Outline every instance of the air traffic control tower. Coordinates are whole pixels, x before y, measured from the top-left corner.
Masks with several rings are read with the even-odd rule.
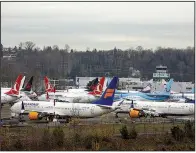
[[[165,81],[169,81],[170,77],[170,74],[168,73],[167,66],[165,66],[159,65],[161,66],[156,66],[156,71],[157,72],[153,73],[153,81],[158,82],[160,82],[163,78]]]

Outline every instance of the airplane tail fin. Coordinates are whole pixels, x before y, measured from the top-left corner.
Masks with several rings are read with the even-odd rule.
[[[153,85],[149,84],[141,90],[141,92],[146,93],[150,93],[151,91],[151,86]]]
[[[21,74],[17,77],[17,78],[15,82],[14,87],[12,87],[8,92],[4,93],[11,96],[18,96],[19,94],[20,87],[22,79],[23,78]]]
[[[195,88],[193,86],[192,91],[192,93],[196,94],[195,93]]]
[[[116,86],[117,86],[118,77],[114,77],[107,88],[102,95],[100,99],[92,103],[95,104],[101,105],[112,106],[113,104],[114,98]]]
[[[105,91],[107,87],[107,84],[108,80],[106,76],[105,79],[103,87],[103,91]]]
[[[171,86],[173,82],[173,79],[170,79],[168,83],[166,85],[165,91],[166,93],[170,93],[171,89]]]
[[[21,81],[20,87],[19,91],[20,90],[23,88],[25,80],[26,77],[24,75]]]
[[[89,92],[89,94],[96,95],[101,95],[103,90],[104,80],[105,82],[105,77],[102,77],[99,82],[96,86],[96,88],[91,92]]]
[[[51,85],[47,76],[44,77],[45,88],[46,92],[54,92],[54,87]]]
[[[33,79],[33,76],[32,76],[24,88],[24,91],[31,91]]]
[[[97,77],[96,79],[92,80],[92,83],[89,88],[90,88],[90,92],[91,91],[95,90],[97,85],[98,85],[99,81]]]

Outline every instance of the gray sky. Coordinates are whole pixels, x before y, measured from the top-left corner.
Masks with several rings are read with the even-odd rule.
[[[64,48],[65,44],[68,44],[71,48],[79,50],[84,50],[88,47],[91,49],[95,48],[100,49],[111,49],[115,47],[123,49],[127,49],[131,47],[143,46],[145,48],[156,48],[157,46],[168,47],[184,48],[188,46],[194,46],[194,2],[125,2],[127,3],[119,2],[116,3],[112,2],[105,3],[97,2],[87,2],[73,3],[63,2],[57,3],[53,2],[47,3],[49,2],[20,2],[12,2],[8,3],[6,2],[1,4],[1,35],[2,43],[5,47],[18,45],[20,42],[33,41],[38,47],[57,45],[61,48]]]

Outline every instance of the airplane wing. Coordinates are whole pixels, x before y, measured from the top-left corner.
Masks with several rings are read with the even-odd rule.
[[[160,113],[156,112],[156,110],[152,109],[142,109],[145,114],[148,115],[156,117],[155,116],[157,117],[160,116]]]
[[[142,108],[140,109],[134,108],[131,110],[142,111],[143,111],[145,115],[154,116],[155,117],[156,115],[156,117],[160,116],[161,113],[159,111],[159,113],[154,109]]]
[[[31,112],[36,112],[42,116],[46,116],[53,115],[54,114],[54,110],[50,109],[52,110],[45,111],[41,111],[29,110],[31,111],[27,110],[24,110],[22,114],[29,114]],[[64,114],[55,110],[55,115],[64,116]]]
[[[110,106],[97,104],[97,106],[98,106],[105,109],[112,109],[112,107]]]

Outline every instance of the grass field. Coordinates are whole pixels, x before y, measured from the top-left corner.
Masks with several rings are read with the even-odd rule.
[[[148,150],[195,150],[195,140],[185,137],[180,141],[174,139],[171,134],[171,127],[177,126],[183,130],[185,125],[182,123],[137,123],[115,124],[102,124],[84,125],[80,125],[80,121],[76,120],[70,123],[60,127],[61,128],[42,126],[22,127],[2,128],[0,129],[1,141],[1,149],[6,151],[11,150],[41,150],[39,151],[48,150],[56,150],[60,151],[67,150],[114,150],[118,151],[123,150],[131,151]],[[121,135],[120,130],[125,124],[129,131],[134,128],[137,133],[137,138],[133,139],[123,139]],[[57,130],[60,129],[60,131]]]

